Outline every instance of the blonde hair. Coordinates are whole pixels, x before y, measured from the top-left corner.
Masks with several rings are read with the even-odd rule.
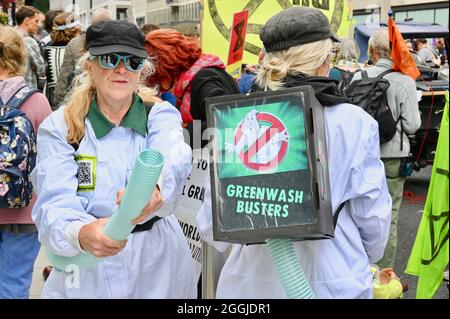
[[[69,144],[78,144],[85,135],[85,125],[84,121],[92,101],[94,99],[96,92],[96,88],[88,72],[86,67],[88,63],[94,63],[87,60],[90,55],[88,52],[83,55],[79,62],[82,66],[83,72],[73,80],[73,89],[66,98],[66,101],[64,109],[64,116],[68,129],[67,140]],[[150,97],[151,94],[156,94],[156,91],[150,88],[138,88],[147,97],[146,101],[159,102],[158,98],[153,101]],[[145,62],[143,70],[146,72],[153,72],[154,67],[148,58]],[[141,74],[140,81],[142,82],[143,77]]]
[[[0,68],[5,70],[9,70],[9,73],[13,76],[24,75],[27,62],[27,51],[25,43],[21,35],[17,30],[12,27],[8,26],[0,26]]]
[[[89,53],[87,53],[79,60],[82,66],[83,72],[73,80],[73,88],[66,98],[66,102],[64,110],[64,117],[68,128],[67,141],[71,144],[78,144],[85,135],[85,125],[84,120],[87,115],[91,103],[96,93],[96,89],[92,80],[86,68],[88,62]]]
[[[138,96],[142,99],[144,103],[158,103],[163,101],[157,97],[158,91],[157,87],[148,87],[145,85],[146,79],[152,75],[155,71],[155,67],[153,62],[151,58],[147,58],[141,71],[140,82],[138,85]]]
[[[314,75],[319,67],[324,64],[332,48],[332,41],[329,39],[319,41],[292,47],[286,50],[266,53],[266,54],[263,60],[263,64],[256,76],[256,82],[263,90],[277,90],[283,88],[283,83],[282,81],[289,73],[294,74],[303,73],[310,76]]]

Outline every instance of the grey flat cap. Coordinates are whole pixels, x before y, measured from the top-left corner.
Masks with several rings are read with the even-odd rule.
[[[280,51],[288,49],[294,46],[310,43],[330,38],[336,42],[340,42],[339,38],[332,31],[328,19],[320,10],[308,7],[296,6],[282,11],[268,20],[264,27],[261,30],[259,34],[264,46],[266,52]]]

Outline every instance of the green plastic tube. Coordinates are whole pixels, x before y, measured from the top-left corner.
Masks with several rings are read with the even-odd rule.
[[[269,239],[265,241],[275,266],[276,270],[286,294],[289,299],[316,299],[315,295],[311,287],[302,270],[296,254],[291,240],[287,239]]]
[[[125,240],[135,226],[131,223],[133,219],[140,215],[141,211],[146,206],[150,199],[162,170],[164,162],[163,155],[157,151],[147,149],[141,152],[138,156],[131,177],[123,195],[120,206],[116,209],[108,222],[104,228],[104,234],[109,237],[115,240]],[[100,259],[89,253],[82,253],[72,257],[60,256],[47,251],[47,258],[53,266],[60,270],[65,271],[73,270],[73,266],[77,266],[81,269],[95,265]]]

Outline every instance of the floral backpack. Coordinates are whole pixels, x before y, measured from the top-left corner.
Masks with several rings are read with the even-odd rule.
[[[33,94],[39,90],[26,87],[21,87],[5,104],[0,98],[0,208],[22,208],[27,206],[30,202],[32,195],[33,189],[30,178],[30,174],[35,165],[36,159],[36,138],[32,123],[26,116],[24,112],[20,111],[20,106]]]

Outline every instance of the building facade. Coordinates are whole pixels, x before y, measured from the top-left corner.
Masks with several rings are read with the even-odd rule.
[[[164,26],[172,26],[175,24],[189,22],[196,23],[200,23],[200,4],[198,0],[147,0],[147,23],[152,23]]]
[[[126,20],[128,17],[133,18],[134,13],[133,6],[133,2],[130,0],[51,0],[50,3],[50,10],[58,9],[62,9],[66,11],[70,11],[74,10],[76,14],[80,16],[80,21],[86,29],[90,22],[89,19],[92,12],[97,9],[102,7],[110,10],[114,18],[118,20]]]
[[[382,0],[352,0],[351,3],[354,21],[357,23],[368,23],[387,22],[389,9],[392,9],[394,18],[398,21],[409,21],[437,23],[443,26],[449,27],[449,2],[440,0],[392,0],[388,1]]]
[[[174,28],[187,35],[199,35],[200,19],[202,5],[199,0],[147,0],[147,8],[145,16],[143,15],[139,18],[145,23],[151,23],[159,25],[162,27],[167,27]],[[144,1],[146,0],[134,0],[134,2]]]
[[[89,24],[89,17],[91,12],[96,9],[102,7],[109,9],[117,20],[127,20],[135,21],[139,27],[146,23],[151,23],[159,25],[163,27],[168,27],[185,30],[185,33],[198,34],[200,22],[201,3],[197,0],[88,0],[52,0],[50,3],[50,10],[59,9],[70,11],[74,8],[76,13],[80,16],[80,20],[86,28]]]

